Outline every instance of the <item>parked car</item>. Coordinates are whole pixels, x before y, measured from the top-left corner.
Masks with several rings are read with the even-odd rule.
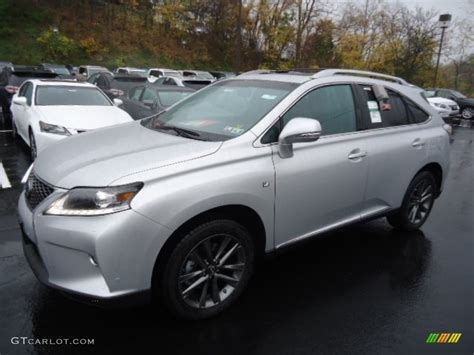
[[[188,78],[182,77],[166,76],[168,77],[162,77],[158,79],[153,83],[156,85],[164,85],[184,87],[188,87],[193,89],[198,90],[212,83],[212,80],[204,79],[200,79],[192,77]]]
[[[25,177],[25,190],[20,194],[18,209],[27,259],[36,275],[44,283],[98,304],[122,300],[161,300],[173,314],[185,318],[198,319],[216,315],[235,302],[245,289],[253,272],[257,257],[346,225],[385,215],[392,226],[409,231],[419,229],[427,220],[436,198],[440,195],[449,167],[449,127],[416,89],[381,79],[391,78],[373,72],[369,78],[361,75],[333,75],[334,71],[324,70],[313,75],[271,72],[245,75],[218,82],[181,101],[159,115],[142,120],[77,136],[44,150]]]
[[[159,78],[165,76],[172,76],[179,77],[181,76],[180,72],[172,69],[158,68],[152,68],[148,70],[148,80],[153,83],[154,82]]]
[[[64,65],[53,64],[45,63],[41,63],[39,67],[44,70],[49,70],[57,74],[58,78],[65,79],[74,79],[74,77],[67,67]]]
[[[90,76],[87,82],[95,85],[105,92],[111,99],[117,98],[121,98],[122,96],[126,96],[129,89],[141,84],[147,84],[147,78],[145,77],[133,75],[119,74],[114,75],[108,72],[102,72],[100,73],[96,73]]]
[[[196,90],[185,87],[172,86],[142,85],[133,88],[129,90],[128,98],[122,98],[123,103],[121,106],[122,109],[129,113],[132,118],[137,119],[148,117],[161,112],[179,101],[192,94]]]
[[[110,73],[110,71],[106,68],[102,66],[85,65],[81,65],[79,68],[78,73],[76,76],[78,80],[83,81],[87,80],[90,76],[96,73],[102,72],[106,72]]]
[[[38,68],[39,67],[23,66],[16,65],[12,66],[5,66],[0,73],[0,100],[5,128],[11,128],[12,118],[10,108],[12,98],[24,81],[31,78],[56,78],[57,74],[50,71],[46,71]]]
[[[3,70],[4,67],[10,67],[14,65],[10,62],[0,61],[0,71]]]
[[[438,112],[441,116],[447,123],[451,123],[451,121],[459,116],[459,107],[455,101],[447,99],[440,97],[431,97],[429,91],[426,96],[428,101]]]
[[[455,90],[447,89],[442,89],[436,88],[438,89],[427,89],[427,92],[431,95],[444,98],[449,99],[456,102],[459,108],[462,118],[467,119],[474,120],[474,99],[467,97],[461,93]]]
[[[180,72],[183,77],[188,78],[190,77],[193,78],[201,79],[210,80],[211,82],[216,80],[216,78],[208,72],[207,71],[193,70],[184,70]]]
[[[227,72],[213,71],[208,72],[217,80],[227,79],[233,77],[235,77],[237,74],[233,72]]]
[[[114,104],[104,93],[94,86],[88,83],[79,83],[71,81],[47,80],[26,80],[13,98],[11,107],[13,115],[13,134],[21,137],[30,148],[32,158],[35,159],[39,153],[52,143],[77,134],[99,128],[132,121],[131,117],[125,112],[117,107],[121,103],[119,99]]]
[[[115,70],[115,73],[120,74],[132,75],[144,77],[148,77],[148,73],[147,70],[138,68],[128,67],[120,67]]]

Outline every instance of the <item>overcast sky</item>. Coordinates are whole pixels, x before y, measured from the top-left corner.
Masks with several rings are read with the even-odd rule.
[[[468,12],[470,11],[472,16],[474,5],[474,0],[385,0],[389,3],[394,3],[399,2],[405,5],[410,8],[414,8],[417,6],[427,9],[433,9],[441,13],[449,13],[453,15],[453,19],[460,17],[464,18],[468,18]],[[349,2],[349,0],[336,0],[337,2],[342,3]],[[365,0],[354,0],[361,3],[365,3]]]

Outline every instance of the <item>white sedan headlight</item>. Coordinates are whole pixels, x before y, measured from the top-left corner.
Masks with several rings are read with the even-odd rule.
[[[135,196],[143,186],[143,182],[126,185],[98,188],[73,188],[51,204],[45,212],[46,215],[88,216],[93,216],[109,214],[130,209],[130,203]]]
[[[448,110],[450,109],[446,104],[438,103],[434,103],[435,106],[443,109]]]
[[[71,135],[71,134],[65,127],[57,125],[51,124],[46,123],[42,121],[39,121],[40,129],[43,132],[55,134],[64,135]]]

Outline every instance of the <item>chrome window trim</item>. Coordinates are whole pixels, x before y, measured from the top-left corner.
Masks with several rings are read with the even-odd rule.
[[[279,142],[266,143],[262,143],[261,140],[263,137],[282,117],[288,111],[305,95],[311,91],[327,86],[340,85],[364,85],[373,86],[374,83],[359,82],[351,81],[340,81],[336,82],[326,83],[311,87],[298,96],[273,122],[256,138],[252,145],[256,148],[260,148],[270,146],[277,145]],[[397,129],[414,126],[426,125],[432,122],[432,115],[427,112],[415,102],[414,103],[419,108],[428,115],[428,119],[426,121],[419,123],[411,123],[404,125],[385,127],[372,128],[358,131],[341,133],[321,136],[318,141],[324,139],[348,135],[364,133],[390,129]],[[407,97],[398,90],[391,87],[387,87],[403,97]],[[410,101],[414,101],[410,99]]]

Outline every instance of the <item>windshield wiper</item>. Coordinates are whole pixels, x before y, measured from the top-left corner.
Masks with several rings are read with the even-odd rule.
[[[199,133],[194,131],[175,126],[169,126],[160,125],[155,127],[155,129],[160,130],[170,130],[174,131],[180,136],[188,138],[194,139],[205,140],[201,138],[200,139],[201,135]]]

